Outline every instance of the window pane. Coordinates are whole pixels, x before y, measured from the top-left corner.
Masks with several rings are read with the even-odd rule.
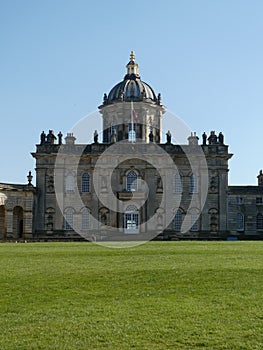
[[[84,173],[82,176],[82,192],[85,193],[90,192],[90,175],[88,173]]]
[[[85,207],[82,211],[82,230],[88,230],[89,228],[89,210],[86,208]]]
[[[191,214],[191,231],[198,231],[199,226],[198,223],[198,214]]]
[[[243,213],[237,213],[237,219],[236,217],[237,223],[237,230],[244,230],[244,217]]]
[[[133,205],[131,205],[127,207],[125,211],[124,222],[125,233],[138,233],[139,231],[139,215],[137,207]]]
[[[256,218],[256,226],[258,230],[262,230],[263,228],[263,216],[262,214],[258,214]]]
[[[239,204],[243,204],[243,198],[241,197],[236,197],[236,203]]]
[[[190,193],[198,193],[198,183],[197,176],[194,174],[192,174],[190,178]]]
[[[130,192],[131,191],[137,191],[137,175],[135,171],[130,171],[127,175],[127,177],[126,190]]]
[[[181,175],[177,173],[174,177],[174,192],[177,193],[182,193],[182,180]]]
[[[72,208],[68,208],[65,212],[65,230],[72,230],[73,228],[73,214],[74,212]]]
[[[65,183],[66,189],[66,193],[74,193],[74,176],[71,174],[70,174],[66,176]]]
[[[263,204],[263,202],[262,197],[257,197],[256,200],[256,204]]]
[[[175,231],[181,231],[182,221],[182,214],[181,210],[177,210],[177,211],[174,218],[174,227]]]
[[[128,136],[128,141],[133,142],[137,141],[136,140],[136,125],[133,123],[129,123],[129,127],[128,125],[129,129]]]

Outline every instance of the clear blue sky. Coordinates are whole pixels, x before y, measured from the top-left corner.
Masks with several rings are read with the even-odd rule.
[[[1,0],[0,5],[0,69],[1,163],[0,182],[25,182],[28,170],[34,171],[34,160],[29,153],[34,151],[42,130],[54,129],[57,134],[60,130],[65,135],[77,121],[95,110],[102,101],[103,94],[123,78],[130,51],[134,49],[142,78],[158,92],[162,93],[163,102],[169,110],[182,118],[200,136],[205,131],[215,130],[224,132],[226,142],[234,156],[230,162],[229,184],[256,184],[256,175],[263,166],[262,150],[263,86],[263,0],[229,0],[165,0],[101,1],[79,0]]]

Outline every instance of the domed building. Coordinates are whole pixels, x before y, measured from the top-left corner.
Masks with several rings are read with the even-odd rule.
[[[36,162],[36,187],[32,185],[32,174],[28,173],[28,184],[12,184],[0,183],[0,240],[72,240],[113,241],[163,239],[263,239],[263,175],[261,171],[258,177],[258,186],[228,186],[228,161],[232,156],[221,132],[217,135],[213,130],[208,137],[204,132],[201,142],[195,132],[190,132],[184,143],[177,144],[172,136],[173,130],[162,130],[162,123],[165,107],[162,102],[160,93],[156,93],[150,85],[141,80],[134,53],[131,52],[130,59],[126,67],[127,71],[122,81],[115,85],[109,92],[104,94],[103,101],[99,108],[102,119],[102,138],[94,129],[94,141],[88,144],[80,144],[72,132],[68,133],[64,139],[60,131],[56,136],[53,130],[41,133],[40,142],[32,154]]]
[[[120,141],[131,138],[133,133],[136,133],[136,139],[145,142],[149,142],[149,136],[152,131],[152,137],[156,142],[160,142],[161,119],[165,109],[161,102],[161,97],[160,93],[156,96],[154,90],[146,83],[141,80],[138,69],[138,65],[135,61],[135,55],[131,51],[130,60],[126,66],[127,72],[122,82],[119,83],[112,88],[108,95],[104,94],[103,104],[99,108],[103,118],[103,143],[107,143],[111,141],[112,131],[112,124],[115,127],[116,141]],[[137,122],[132,124],[131,111],[136,111]]]

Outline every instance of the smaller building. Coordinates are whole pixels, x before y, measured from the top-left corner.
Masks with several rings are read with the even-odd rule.
[[[33,226],[33,217],[34,199],[35,189],[31,183],[32,179],[31,171],[28,176],[28,184],[16,184],[0,183],[0,240],[26,240],[32,238],[32,234],[34,230]]]
[[[261,170],[258,176],[258,186],[229,186],[228,199],[228,228],[231,235],[236,237],[239,239],[263,239],[263,174]]]

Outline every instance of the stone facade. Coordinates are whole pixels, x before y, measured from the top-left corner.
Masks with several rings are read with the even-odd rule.
[[[259,180],[259,186],[229,186],[228,197],[228,229],[231,235],[240,239],[263,239],[263,187]],[[260,173],[259,177],[262,175]]]
[[[98,132],[94,131],[94,143],[82,145],[71,132],[63,139],[61,131],[56,137],[51,129],[48,133],[42,132],[39,143],[32,155],[36,161],[36,187],[31,186],[32,177],[29,173],[27,185],[0,184],[0,239],[71,240],[86,240],[123,239],[129,235],[129,239],[225,239],[229,237],[259,239],[263,239],[263,177],[262,172],[258,175],[259,186],[228,186],[228,161],[232,156],[224,142],[224,134],[211,131],[208,138],[204,132],[201,143],[196,133],[191,133],[184,144],[174,144],[170,130],[166,132],[166,140],[163,140],[162,120],[165,109],[162,103],[160,94],[156,95],[149,85],[141,81],[138,71],[138,67],[132,52],[124,80],[113,88],[108,95],[104,93],[103,104],[99,107],[103,126],[102,138],[99,142]]]
[[[32,239],[32,234],[34,230],[33,223],[33,216],[34,200],[35,190],[31,184],[26,185],[10,184],[0,184],[0,240],[19,239]]]

